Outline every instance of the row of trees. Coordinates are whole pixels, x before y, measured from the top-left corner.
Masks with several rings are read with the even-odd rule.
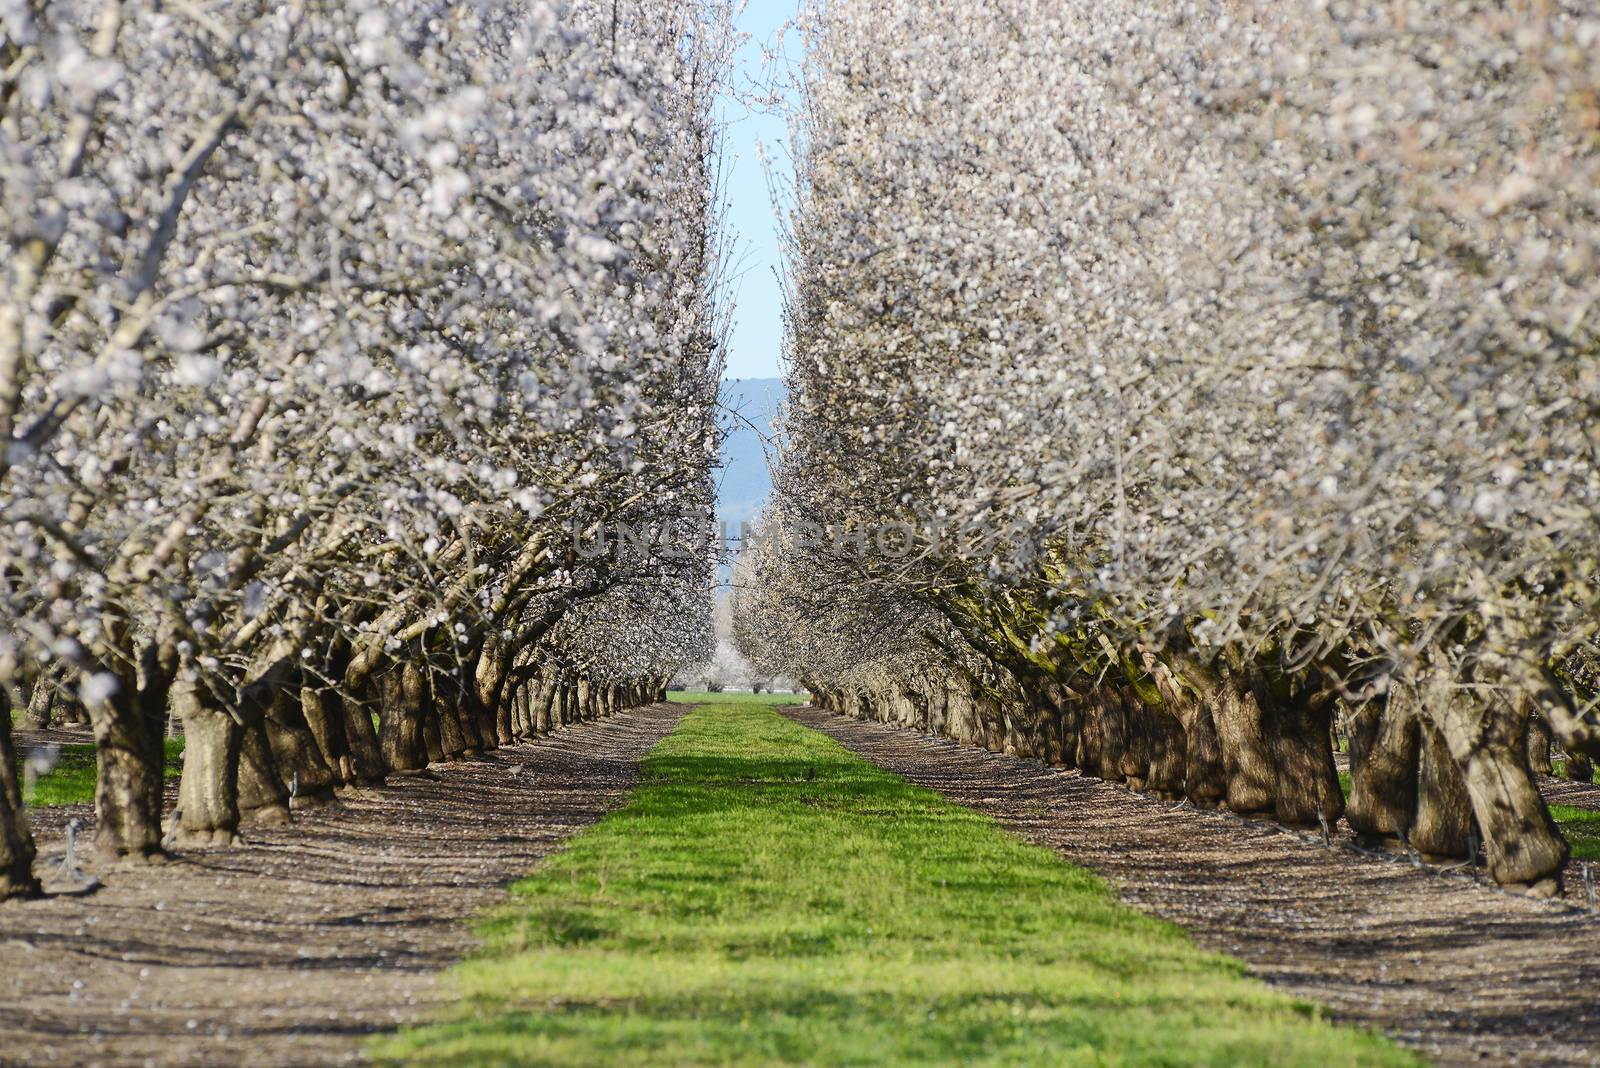
[[[698,521],[709,531],[722,329],[712,104],[731,57],[729,8],[699,0],[584,0],[571,4],[256,2],[165,4],[126,0],[19,1],[0,6],[0,592],[0,681],[23,696],[40,687],[75,690],[93,725],[99,760],[96,847],[113,858],[157,859],[169,845],[234,842],[242,819],[272,820],[335,789],[522,741],[561,724],[657,699],[679,664],[709,654],[711,560],[629,540],[592,551],[606,530]],[[36,891],[7,715],[0,725],[0,897]],[[178,809],[163,828],[161,735],[170,715],[181,721],[186,745]]]
[[[777,491],[759,547],[741,561],[735,610],[740,649],[763,670],[794,674],[828,706],[1045,758],[1147,790],[1302,825],[1337,821],[1428,854],[1466,856],[1479,840],[1493,878],[1541,894],[1555,891],[1567,852],[1534,783],[1527,740],[1554,737],[1575,757],[1600,751],[1594,640],[1600,621],[1600,106],[1600,20],[1588,3],[1403,0],[1393,3],[1123,2],[855,0],[809,6],[794,128],[799,168],[791,232],[790,393]],[[1353,792],[1345,805],[1329,742],[1335,721],[1349,738]]]

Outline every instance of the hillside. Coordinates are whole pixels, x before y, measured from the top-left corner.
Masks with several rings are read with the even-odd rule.
[[[773,415],[787,396],[783,380],[776,378],[729,379],[723,383],[721,422],[729,431],[724,442],[718,492],[718,513],[730,537],[737,537],[741,525],[755,518],[771,489],[771,477],[767,462]]]

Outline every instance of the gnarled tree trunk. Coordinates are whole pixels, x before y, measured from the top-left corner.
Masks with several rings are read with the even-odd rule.
[[[1389,694],[1364,704],[1351,718],[1349,740],[1351,791],[1346,813],[1346,820],[1360,838],[1374,842],[1397,841],[1411,834],[1417,806],[1420,737],[1416,717],[1404,694],[1392,688]]]
[[[161,833],[165,766],[164,735],[171,676],[158,662],[153,648],[143,653],[139,672],[118,677],[116,692],[88,708],[95,736],[97,769],[95,850],[103,857],[136,863],[165,859]]]
[[[242,822],[259,826],[281,826],[290,823],[290,794],[268,739],[265,719],[259,719],[242,729],[237,778],[237,802]]]
[[[178,844],[194,846],[229,845],[239,842],[238,771],[242,729],[236,720],[216,702],[196,678],[180,677],[172,688],[172,704],[183,723],[185,739],[184,759],[173,838]]]
[[[1431,716],[1420,725],[1420,750],[1416,815],[1410,834],[1410,844],[1422,855],[1431,859],[1461,858],[1468,855],[1472,830],[1472,809],[1462,776]]]
[[[356,781],[357,775],[344,730],[343,718],[336,704],[338,697],[334,692],[311,686],[302,686],[299,695],[302,716],[318,747],[328,764],[336,785],[346,785]]]
[[[1240,686],[1231,673],[1225,671],[1219,678],[1217,699],[1213,705],[1213,717],[1222,746],[1228,781],[1226,801],[1230,810],[1242,814],[1268,812],[1274,809],[1273,791],[1277,777],[1262,728],[1261,711],[1254,697]]]
[[[379,716],[379,740],[385,764],[390,771],[403,773],[419,771],[425,767],[427,758],[422,731],[422,682],[420,670],[410,663],[391,665],[376,677],[380,697]]]
[[[30,727],[37,730],[49,729],[54,723],[58,691],[63,682],[64,670],[57,661],[41,672],[34,680],[29,693],[26,715],[26,719]]]
[[[1484,701],[1464,694],[1433,709],[1449,752],[1459,767],[1482,837],[1489,874],[1496,882],[1544,897],[1560,893],[1560,874],[1568,856],[1567,845],[1556,830],[1527,763],[1527,706],[1494,699]]]
[[[11,701],[6,689],[0,686],[0,900],[38,895],[42,887],[32,871],[36,851],[22,801],[17,775],[17,754],[13,740],[11,722]]]
[[[1553,739],[1551,727],[1547,719],[1541,715],[1532,714],[1529,722],[1528,745],[1529,765],[1534,774],[1540,776],[1551,776],[1553,769],[1551,754]]]
[[[296,809],[324,804],[332,800],[337,782],[332,759],[321,747],[305,716],[302,692],[298,687],[287,687],[274,694],[266,711],[265,732],[280,777],[290,788],[290,807]]]
[[[1257,677],[1253,686],[1258,705],[1262,708],[1261,722],[1275,776],[1273,787],[1274,818],[1287,826],[1317,826],[1325,822],[1330,827],[1343,813],[1345,806],[1331,747],[1331,723],[1334,695],[1327,691],[1312,693],[1282,679],[1274,686],[1265,677]]]
[[[1184,729],[1185,753],[1185,796],[1197,806],[1215,808],[1226,800],[1229,780],[1223,747],[1215,720],[1214,709],[1221,696],[1220,691],[1213,689],[1200,698],[1181,701],[1177,706]]]

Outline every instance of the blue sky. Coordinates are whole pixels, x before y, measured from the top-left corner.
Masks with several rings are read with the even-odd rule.
[[[749,106],[749,99],[766,89],[763,48],[776,46],[779,29],[796,15],[797,0],[750,0],[736,24],[747,36],[733,80],[736,91],[724,98],[723,108],[728,125],[725,142],[724,175],[729,206],[728,221],[736,236],[733,270],[736,305],[725,376],[729,378],[778,377],[782,339],[781,292],[776,273],[781,259],[778,232],[767,175],[757,151],[758,142],[764,145],[774,183],[786,191],[793,173],[784,118]],[[786,52],[792,58],[799,54],[793,31],[785,39]]]

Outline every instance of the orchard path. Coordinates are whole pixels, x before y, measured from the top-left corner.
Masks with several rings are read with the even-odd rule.
[[[475,945],[466,921],[562,842],[622,801],[637,779],[640,760],[679,720],[686,706],[656,705],[567,728],[530,746],[500,750],[478,761],[435,766],[427,777],[397,778],[326,808],[298,814],[294,827],[251,832],[249,849],[191,851],[166,866],[100,872],[108,884],[84,898],[53,898],[0,905],[0,1065],[306,1065],[356,1062],[369,1035],[409,1023],[450,995],[436,986],[436,975]],[[59,813],[40,829],[40,874],[48,873],[62,852]]]
[[[1146,797],[1119,786],[1041,764],[811,708],[782,710],[802,725],[824,732],[872,763],[988,815],[1028,839],[1101,873],[1128,903],[1185,927],[1202,947],[1242,958],[1255,976],[1328,1008],[1335,1018],[1381,1030],[1440,1064],[1600,1064],[1600,919],[1563,902],[1537,901],[1502,893],[1469,878],[1417,871],[1410,864],[1325,846],[1319,837]]]

